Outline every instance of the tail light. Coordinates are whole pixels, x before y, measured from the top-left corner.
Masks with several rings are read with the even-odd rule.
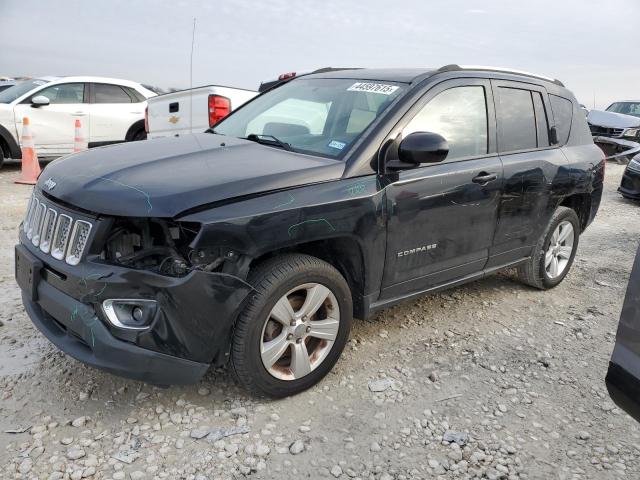
[[[145,131],[148,135],[149,131],[149,127],[148,110],[148,105],[145,109],[144,124]]]
[[[287,72],[289,73],[284,73],[280,75],[279,74],[278,80],[280,81],[287,80],[296,76],[296,72]]]
[[[209,126],[212,127],[213,126],[229,114],[231,110],[231,104],[230,99],[222,96],[216,95],[209,95],[208,99],[209,121]]]

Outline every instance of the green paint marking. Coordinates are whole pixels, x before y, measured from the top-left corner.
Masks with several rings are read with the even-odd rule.
[[[332,230],[330,231],[334,231],[336,230],[334,226],[327,220],[323,218],[319,219],[314,219],[306,220],[302,222],[292,225],[288,228],[288,233],[289,237],[292,237],[292,230],[295,228],[308,223],[324,223]]]
[[[285,207],[292,204],[295,200],[293,196],[289,193],[286,194],[289,196],[289,200],[288,201],[281,204],[277,205],[274,207],[273,208],[274,210]]]
[[[88,178],[94,180],[102,180],[113,183],[120,186],[131,189],[140,193],[144,196],[148,205],[148,213],[153,209],[149,194],[139,188],[124,183],[116,180],[105,177],[94,177],[86,175],[77,175],[77,177],[81,177]]]
[[[354,196],[359,195],[365,193],[366,189],[366,184],[362,182],[357,182],[359,183],[354,183],[346,187],[345,191],[346,190],[350,196]]]

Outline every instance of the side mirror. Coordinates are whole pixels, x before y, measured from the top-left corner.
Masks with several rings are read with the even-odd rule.
[[[35,108],[41,107],[42,106],[46,106],[50,104],[50,99],[43,95],[39,95],[34,97],[31,99],[31,106]]]
[[[387,163],[387,168],[393,170],[397,170],[414,168],[424,163],[435,163],[443,161],[448,156],[449,148],[446,139],[437,133],[427,132],[415,132],[410,134],[402,140],[399,146],[398,151],[399,160],[392,160]]]
[[[549,130],[549,140],[551,145],[557,145],[559,142],[557,128],[553,125]]]

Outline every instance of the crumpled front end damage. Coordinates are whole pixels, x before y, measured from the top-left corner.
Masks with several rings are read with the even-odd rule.
[[[614,160],[621,164],[627,163],[636,155],[640,153],[640,143],[629,140],[618,138],[599,136],[595,136],[593,139],[595,144],[601,148],[605,154],[606,160]]]
[[[634,116],[608,111],[593,110],[589,112],[587,119],[593,137],[594,143],[600,147],[603,151],[607,160],[614,160],[620,163],[628,163],[632,157],[640,152],[640,119]]]
[[[152,269],[133,268],[105,262],[104,255],[89,254],[87,259],[78,265],[71,265],[44,254],[21,231],[20,244],[16,246],[16,262],[29,262],[38,271],[33,290],[23,289],[23,303],[33,322],[52,343],[76,359],[116,374],[155,384],[183,384],[197,382],[212,364],[216,366],[226,364],[233,321],[252,287],[237,276],[219,271],[208,271],[204,269],[190,269],[179,274],[162,274]],[[152,316],[147,328],[137,330],[119,328],[109,320],[103,304],[106,299],[127,299],[155,301]],[[101,225],[97,225],[94,241],[101,235]],[[178,261],[169,255],[170,262]]]

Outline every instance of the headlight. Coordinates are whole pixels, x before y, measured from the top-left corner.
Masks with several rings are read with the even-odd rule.
[[[640,130],[639,128],[629,128],[624,131],[623,134],[624,137],[637,137]]]

